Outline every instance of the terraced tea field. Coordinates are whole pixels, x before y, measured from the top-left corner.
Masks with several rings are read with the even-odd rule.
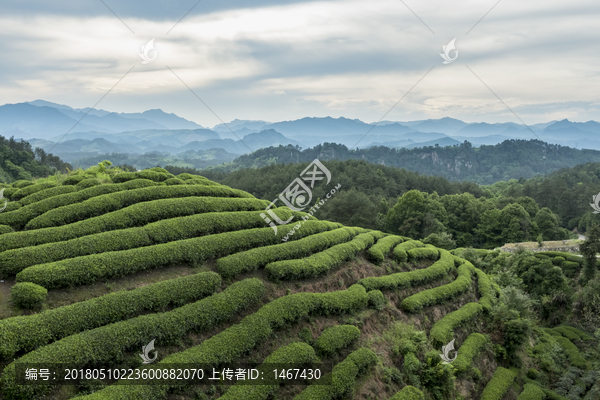
[[[276,234],[261,216],[269,202],[198,176],[183,174],[175,177],[158,168],[135,173],[119,173],[110,185],[70,177],[62,185],[36,184],[4,189],[10,205],[0,216],[0,272],[3,277],[0,329],[1,392],[5,399],[161,399],[465,399],[534,399],[563,398],[519,377],[520,371],[499,365],[493,347],[503,339],[485,325],[501,289],[482,271],[454,253],[412,239],[326,221],[281,207],[275,211],[283,221],[293,216],[293,223],[279,226]],[[104,366],[131,369],[142,367],[141,349],[153,340],[157,356],[154,366],[197,364],[218,369],[240,364],[285,363],[303,364],[319,360],[331,366],[331,385],[117,385],[87,384],[81,385],[21,384],[18,365],[62,363],[76,369]],[[568,348],[569,363],[585,372],[586,363],[573,343],[594,339],[580,331],[565,327],[545,331],[545,340]],[[20,302],[43,303],[32,311],[20,311],[10,304],[8,286],[19,287]],[[441,362],[442,347],[455,339],[457,359],[448,365]],[[299,220],[304,223],[284,242]]]

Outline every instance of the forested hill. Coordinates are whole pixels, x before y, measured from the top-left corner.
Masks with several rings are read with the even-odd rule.
[[[9,183],[19,180],[29,180],[36,178],[45,177],[57,171],[66,172],[66,168],[72,169],[70,165],[62,161],[59,157],[46,153],[43,149],[37,148],[34,150],[29,142],[21,140],[18,141],[13,138],[7,139],[0,135],[0,182]]]
[[[212,168],[217,170],[230,172],[238,169],[263,167],[272,164],[309,162],[317,158],[322,161],[355,159],[388,166],[400,167],[423,174],[440,176],[455,181],[466,180],[482,184],[491,184],[497,181],[533,177],[537,174],[545,174],[563,168],[591,162],[600,162],[600,150],[582,150],[546,143],[539,140],[507,140],[499,144],[474,147],[466,141],[460,145],[442,147],[434,146],[410,149],[403,148],[397,149],[380,146],[366,149],[351,150],[340,144],[328,143],[304,150],[290,145],[262,149],[248,155],[243,155],[231,163]]]

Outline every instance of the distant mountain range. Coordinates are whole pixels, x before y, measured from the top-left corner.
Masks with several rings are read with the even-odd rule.
[[[236,155],[247,154],[258,149],[281,145],[292,145],[307,148],[326,143],[339,143],[351,148],[369,148],[375,146],[412,149],[417,147],[458,145],[466,140],[476,147],[483,145],[495,145],[509,139],[540,139],[545,142],[570,147],[600,150],[600,123],[595,121],[573,122],[568,120],[554,121],[529,126],[513,123],[469,123],[449,117],[414,121],[382,121],[377,124],[364,122],[356,119],[324,117],[314,118],[308,117],[291,121],[270,122],[259,120],[234,120],[226,124],[219,124],[210,129],[173,114],[166,113],[159,109],[148,110],[141,113],[116,113],[98,109],[79,109],[42,100],[0,106],[0,135],[28,140],[34,146],[52,152],[71,164],[82,158],[111,153],[134,154],[156,153],[175,156],[189,151],[202,152],[212,149],[223,149],[228,159]]]

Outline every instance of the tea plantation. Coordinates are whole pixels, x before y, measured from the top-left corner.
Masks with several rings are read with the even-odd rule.
[[[599,344],[593,333],[567,323],[552,327],[524,326],[521,317],[502,318],[501,287],[459,249],[450,251],[401,236],[319,220],[315,216],[281,207],[274,211],[283,220],[294,219],[274,231],[261,216],[270,202],[189,173],[174,176],[159,167],[143,171],[114,174],[110,183],[75,174],[58,183],[17,181],[3,189],[9,206],[0,215],[0,296],[0,392],[3,399],[155,400],[160,399],[316,399],[483,399],[487,400],[600,399],[600,375],[593,361]],[[322,362],[329,385],[232,385],[217,381],[207,385],[165,383],[160,385],[107,384],[97,381],[68,385],[47,383],[25,384],[19,376],[19,364],[64,363],[76,370],[104,366],[134,370],[143,366],[140,350],[154,339],[157,366],[196,364],[220,370],[245,364],[293,363],[298,365]],[[563,267],[575,274],[582,262],[574,256]],[[498,252],[477,250],[479,259],[501,259]],[[455,350],[446,354],[453,362],[444,363],[442,347],[454,340]],[[538,255],[551,260],[559,254]]]

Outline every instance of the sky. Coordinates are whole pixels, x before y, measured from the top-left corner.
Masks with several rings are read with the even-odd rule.
[[[312,117],[343,117],[371,122],[382,120],[401,121],[451,117],[470,122],[510,122],[532,124],[567,118],[574,121],[600,120],[600,1],[594,0],[557,1],[478,0],[450,1],[383,0],[371,1],[209,0],[151,1],[109,0],[65,0],[58,2],[26,0],[0,3],[0,49],[3,59],[0,69],[0,105],[41,99],[80,108],[93,107],[116,112],[137,112],[158,108],[209,127],[236,119],[263,120],[273,122]],[[442,48],[454,38],[456,50],[447,54],[456,60],[443,65]],[[154,50],[148,51],[149,62],[143,65],[142,47],[154,38]]]

